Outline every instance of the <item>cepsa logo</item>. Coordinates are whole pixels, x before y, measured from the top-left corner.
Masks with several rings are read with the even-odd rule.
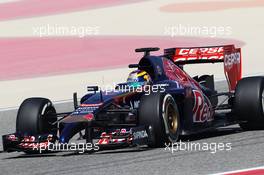
[[[236,53],[226,54],[224,60],[224,65],[226,69],[227,67],[227,71],[228,70],[232,69],[233,65],[241,64],[240,63],[240,52],[234,52]]]
[[[220,59],[220,60],[224,58],[224,48],[222,47],[207,47],[202,48],[186,48],[176,49],[176,52],[174,57],[174,61],[183,61],[188,60],[205,59]]]
[[[205,97],[204,97],[200,91],[194,90],[193,92],[194,96],[194,100],[193,115],[194,118],[193,119],[194,122],[202,122],[209,121],[213,120],[213,113],[210,107],[211,107],[210,100]]]

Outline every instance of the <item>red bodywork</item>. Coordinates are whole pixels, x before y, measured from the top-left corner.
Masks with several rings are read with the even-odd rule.
[[[215,46],[201,47],[179,48],[175,48],[173,58],[172,56],[173,61],[179,64],[203,63],[210,63],[223,62],[224,64],[224,71],[229,87],[229,91],[234,91],[237,83],[241,78],[242,77],[242,73],[241,62],[242,62],[241,55],[241,49],[237,47],[236,49],[234,45],[226,45],[222,46]]]

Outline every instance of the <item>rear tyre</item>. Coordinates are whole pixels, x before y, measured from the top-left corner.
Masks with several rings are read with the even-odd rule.
[[[43,98],[27,98],[29,99],[24,100],[20,107],[18,111],[16,123],[16,132],[24,135],[28,135],[49,134],[57,134],[57,125],[53,125],[51,124],[57,121],[56,112],[56,111],[52,104],[50,100]]]
[[[249,78],[244,78],[239,81],[237,85],[235,93],[234,110],[239,120],[240,120],[244,122],[240,123],[240,127],[244,130],[253,130],[264,129],[264,78],[262,77],[247,77]]]
[[[139,111],[139,124],[145,125],[147,130],[149,141],[148,147],[163,147],[165,143],[170,142],[176,142],[178,139],[180,131],[180,117],[177,105],[175,102],[173,97],[169,94],[154,93],[152,94],[143,96],[140,102]]]

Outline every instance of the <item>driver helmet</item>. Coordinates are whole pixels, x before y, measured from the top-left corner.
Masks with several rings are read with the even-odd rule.
[[[150,75],[145,71],[141,70],[134,70],[136,71],[132,71],[129,75],[127,79],[127,83],[129,86],[136,87],[140,87],[142,86],[151,84],[152,82]]]

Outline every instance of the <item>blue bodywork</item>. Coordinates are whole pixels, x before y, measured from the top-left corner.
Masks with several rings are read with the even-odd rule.
[[[165,85],[165,92],[172,94],[176,99],[181,101],[180,104],[182,106],[181,113],[185,116],[181,120],[187,127],[183,128],[183,132],[191,131],[194,127],[196,130],[205,126],[210,126],[210,121],[196,122],[193,120],[194,116],[193,111],[193,106],[195,102],[194,96],[189,94],[193,92],[193,90],[200,92],[202,96],[206,98],[201,89],[200,85],[196,82],[190,77],[179,67],[175,65],[172,61],[167,58],[160,56],[144,56],[140,61],[138,65],[138,69],[142,69],[149,73],[152,79],[154,85]],[[113,92],[97,92],[94,94],[89,93],[82,97],[81,104],[71,115],[77,118],[86,115],[90,113],[94,114],[96,120],[97,115],[103,107],[105,107],[113,102],[117,104],[122,106],[127,105],[132,101],[140,101],[140,97],[147,92],[141,92],[137,93],[129,92],[111,91]],[[59,140],[63,143],[69,142],[70,138],[83,129],[82,123],[75,122],[70,123],[65,123],[63,128],[60,134]],[[177,71],[180,71],[181,77],[177,76],[177,72],[169,72],[170,66],[172,71],[176,71],[172,69],[177,69]],[[210,107],[211,107],[210,101],[206,99],[203,103]],[[182,81],[182,79],[186,79],[186,81]]]

